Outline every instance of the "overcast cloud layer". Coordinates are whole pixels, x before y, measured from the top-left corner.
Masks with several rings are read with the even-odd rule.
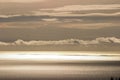
[[[63,45],[70,44],[89,45],[93,44],[97,46],[98,44],[102,44],[106,43],[110,45],[106,47],[109,48],[114,44],[118,44],[119,46],[120,30],[120,0],[0,0],[0,44],[1,46],[8,45],[20,45],[17,43],[19,43],[23,45],[57,45],[61,44]]]

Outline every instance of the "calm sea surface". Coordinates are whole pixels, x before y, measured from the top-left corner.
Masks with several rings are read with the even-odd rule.
[[[120,57],[119,53],[114,53],[114,56],[112,53],[108,54],[103,53],[101,54],[95,54],[95,51],[92,55],[92,53],[84,53],[86,54],[79,52],[63,52],[65,53],[59,52],[53,52],[55,54],[51,54],[52,52],[21,52],[1,52],[0,55],[0,80],[110,80],[111,77],[116,78],[120,78]]]

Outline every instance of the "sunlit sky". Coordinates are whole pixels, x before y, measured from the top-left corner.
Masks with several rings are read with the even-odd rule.
[[[0,0],[0,50],[3,51],[9,50],[16,51],[21,51],[25,50],[27,51],[32,50],[37,51],[41,50],[46,51],[98,51],[119,51],[120,49],[120,0]]]

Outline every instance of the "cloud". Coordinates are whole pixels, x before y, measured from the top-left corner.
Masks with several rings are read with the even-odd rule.
[[[110,13],[93,13],[79,14],[70,13],[64,12],[66,13],[61,12],[63,13],[58,13],[54,12],[50,13],[46,12],[46,15],[44,11],[44,14],[36,12],[37,13],[18,15],[0,15],[0,22],[16,22],[31,21],[47,21],[45,22],[54,21],[61,21],[65,22],[63,21],[67,22],[67,20],[69,20],[68,22],[70,21],[71,23],[72,19],[74,21],[78,21],[76,22],[80,21],[80,22],[84,20],[88,21],[86,20],[93,21],[91,20],[96,21],[100,20],[103,21],[103,20],[110,21],[119,20],[120,18],[119,19],[120,15],[120,12]]]
[[[77,11],[90,10],[108,10],[119,9],[120,5],[118,4],[110,4],[106,5],[71,5],[57,8],[52,9],[55,11]]]
[[[0,2],[12,2],[23,3],[36,2],[46,1],[44,0],[0,0]]]
[[[28,28],[32,28],[33,29],[42,27],[46,25],[44,22],[43,20],[43,22],[35,21],[30,21],[28,22],[8,22],[0,23],[0,28],[25,28],[23,29]]]
[[[109,27],[118,27],[120,24],[118,23],[65,23],[67,24],[62,24],[58,26],[60,27],[67,28],[80,29],[99,29]]]
[[[53,12],[55,11],[49,12],[35,11],[31,12],[33,13],[20,14],[14,15],[0,15],[0,20],[3,19],[17,19],[21,18],[19,19],[24,18],[28,18],[33,17],[31,18],[36,17],[33,19],[38,18],[36,19],[40,18],[44,19],[46,22],[49,18],[53,18],[51,20],[58,18],[63,18],[61,19],[66,18],[71,18],[75,19],[73,18],[79,19],[77,18],[81,19],[79,18],[90,17],[120,17],[120,12],[106,13],[91,13],[93,12],[89,13],[84,13],[84,14],[77,12],[79,13],[67,12]]]
[[[10,43],[4,42],[0,42],[0,46],[18,46],[22,45],[29,46],[35,46],[50,45],[97,45],[106,43],[107,44],[120,44],[120,39],[115,37],[105,37],[107,38],[103,37],[99,37],[101,38],[97,38],[94,40],[87,40],[73,39],[62,40],[56,41],[44,41],[38,40],[40,41],[31,40],[33,41],[28,41],[20,40],[20,39],[14,42]]]
[[[105,17],[116,16],[120,16],[120,12],[117,12],[113,13],[92,13],[80,14],[69,14],[64,16],[76,16],[81,17],[94,16],[99,16],[103,17],[107,16]]]
[[[84,16],[120,16],[120,12],[115,12],[117,13],[92,13],[81,15]]]
[[[33,11],[33,10],[28,13],[15,14],[11,14],[7,15],[7,14],[0,15],[0,28],[18,28],[34,28],[44,26],[53,26],[67,28],[85,29],[97,29],[107,27],[115,27],[120,25],[119,23],[120,19],[120,11],[118,10],[120,6],[120,5],[116,4],[109,4],[105,5],[71,5],[58,8],[42,9]],[[109,12],[98,12],[101,10],[106,10],[104,11],[111,10],[113,9],[117,9],[117,11]],[[84,10],[86,11],[84,14]]]
[[[74,17],[79,17],[92,16],[119,16],[120,14],[119,10],[116,12],[112,12],[110,13],[106,12],[108,13],[103,13],[106,11],[102,12],[98,12],[100,11],[98,9],[97,12],[91,11],[92,12],[87,12],[83,14],[83,12],[82,14],[80,10],[80,12],[78,11],[79,12],[74,11],[74,8],[72,12],[72,10],[70,11],[65,10],[67,11],[54,11],[54,9],[51,9],[49,13],[49,9],[47,10],[48,9],[43,10],[45,9],[42,10],[42,9],[38,11],[33,11],[32,14],[32,16],[38,16],[45,15],[57,17],[57,16],[60,17],[71,17],[69,16]],[[120,7],[120,6],[119,5],[119,7]],[[89,11],[89,10],[88,9],[88,11]],[[30,16],[30,15],[29,14],[29,16]]]
[[[13,17],[25,16],[23,15],[0,15],[0,18],[7,18],[5,19]]]
[[[8,14],[4,15],[2,15],[4,14],[0,15],[0,18],[5,18],[8,19],[6,18],[19,17],[24,16],[24,17],[37,16],[49,16],[47,17],[52,16],[61,16],[70,14],[72,12],[53,12],[55,11],[49,12],[41,10],[38,11],[31,11],[31,13],[26,13],[20,14],[16,14],[12,15],[14,14],[9,15],[11,14],[7,15]]]
[[[43,21],[52,22],[57,22],[59,20],[56,18],[49,18],[51,19],[47,18],[49,19],[45,18],[47,19],[42,19]]]
[[[56,19],[52,18],[54,19],[43,19],[43,21],[37,21],[23,22],[12,22],[0,23],[0,29],[4,28],[5,29],[9,28],[10,30],[10,28],[13,29],[14,28],[15,29],[19,29],[17,28],[21,29],[19,28],[24,29],[31,29],[44,28],[42,27],[47,28],[53,28],[51,27],[57,28],[72,29],[84,29],[88,30],[89,28],[89,30],[107,28],[115,27],[119,27],[120,23],[119,22],[107,23],[108,22],[100,23],[89,23],[85,22],[85,23],[81,20],[75,19],[71,20],[70,18],[70,20],[68,19],[60,20]]]

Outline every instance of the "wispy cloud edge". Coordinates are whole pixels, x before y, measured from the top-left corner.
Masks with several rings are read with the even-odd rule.
[[[120,39],[115,37],[100,37],[98,38],[97,38],[93,40],[87,40],[73,39],[62,40],[56,41],[43,41],[39,40],[39,41],[34,40],[30,41],[25,41],[20,39],[10,43],[8,42],[0,42],[0,46],[17,46],[21,45],[30,46],[35,46],[50,45],[97,45],[106,43],[109,44],[120,44]]]

